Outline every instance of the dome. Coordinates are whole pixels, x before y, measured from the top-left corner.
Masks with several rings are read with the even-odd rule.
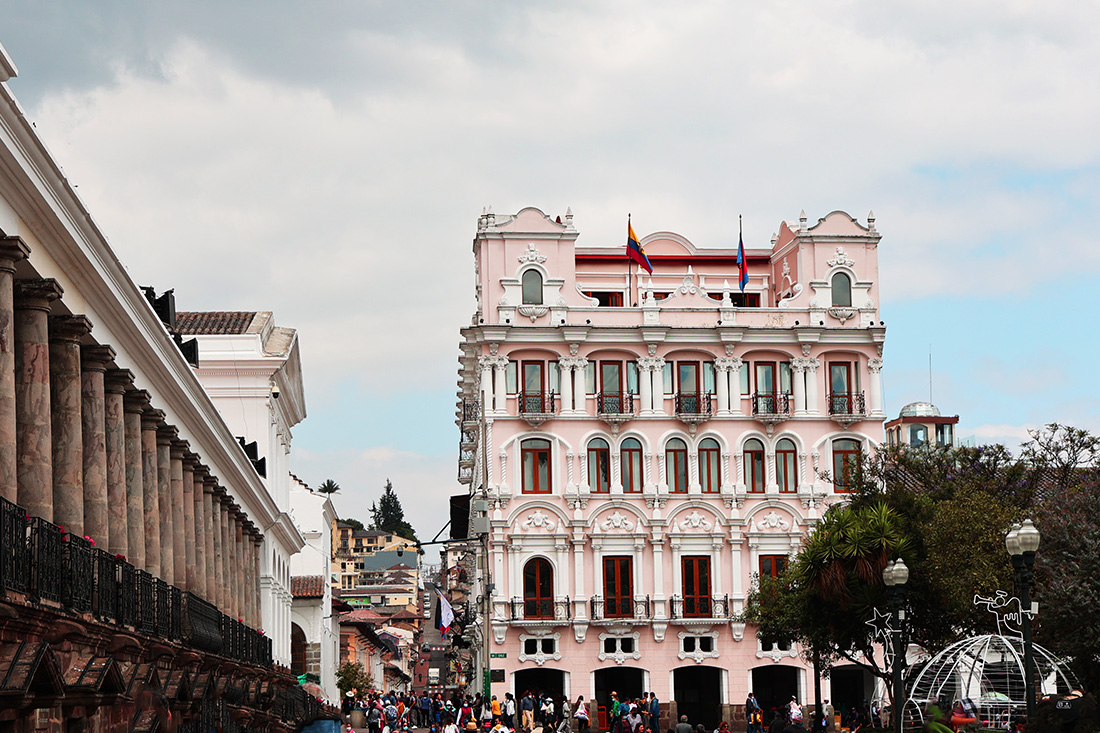
[[[934,405],[928,402],[919,401],[907,404],[900,411],[900,417],[939,417],[941,414],[940,410]]]
[[[908,684],[908,697],[904,710],[904,727],[908,730],[922,727],[929,703],[937,699],[942,709],[949,710],[957,700],[968,699],[973,702],[979,717],[991,727],[1001,727],[1026,706],[1023,641],[1019,638],[999,635],[982,635],[965,639],[949,646],[922,666]],[[1033,647],[1039,694],[1066,694],[1077,687],[1078,683],[1072,672],[1047,650],[1035,643]]]

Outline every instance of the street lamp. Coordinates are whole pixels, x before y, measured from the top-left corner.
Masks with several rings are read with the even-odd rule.
[[[1022,616],[1026,710],[1028,723],[1034,720],[1035,694],[1035,680],[1031,617],[1035,609],[1030,599],[1030,593],[1036,552],[1041,540],[1041,534],[1030,519],[1026,519],[1021,523],[1012,525],[1005,539],[1006,550],[1011,557],[1017,586],[1019,590]]]
[[[892,630],[893,638],[893,726],[895,733],[902,733],[902,714],[904,701],[902,680],[905,663],[901,627],[905,617],[903,605],[909,571],[903,560],[899,559],[887,564],[882,574],[889,596],[891,611],[897,627]]]

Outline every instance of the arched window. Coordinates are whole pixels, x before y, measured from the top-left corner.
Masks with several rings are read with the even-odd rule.
[[[594,438],[589,442],[587,452],[588,480],[590,491],[598,493],[608,493],[610,489],[610,456],[608,443],[603,438]]]
[[[832,301],[832,306],[850,307],[852,303],[851,294],[851,281],[848,275],[843,272],[838,272],[833,275],[831,283]]]
[[[780,493],[792,493],[798,490],[798,474],[796,460],[796,447],[792,440],[784,438],[777,443],[776,458],[777,481]]]
[[[543,282],[541,274],[537,270],[532,269],[525,271],[522,277],[522,304],[543,305]]]
[[[544,558],[533,558],[527,562],[524,568],[523,586],[524,592],[524,618],[554,618],[553,599],[553,573],[550,563]]]
[[[296,675],[300,675],[309,671],[306,666],[306,637],[303,631],[299,625],[292,622],[291,627],[291,671]]]
[[[911,425],[909,429],[910,437],[909,442],[912,447],[918,447],[922,444],[928,442],[927,427],[923,425]]]
[[[763,493],[765,489],[764,447],[760,440],[754,438],[747,441],[744,448],[744,472],[747,493]]]
[[[522,484],[522,493],[542,494],[551,493],[550,442],[546,439],[532,438],[522,441],[521,446]]]
[[[711,438],[707,438],[700,442],[699,453],[699,468],[701,488],[703,493],[718,493],[721,488],[720,449],[717,441]]]
[[[666,478],[670,493],[687,493],[688,483],[687,447],[683,440],[673,437],[666,445]]]
[[[858,441],[850,439],[838,439],[833,442],[833,466],[834,490],[838,493],[848,493],[855,488],[855,475],[860,459],[860,445]]]
[[[621,469],[623,489],[627,493],[641,493],[643,481],[642,454],[641,442],[634,438],[627,438],[622,442],[620,450]]]

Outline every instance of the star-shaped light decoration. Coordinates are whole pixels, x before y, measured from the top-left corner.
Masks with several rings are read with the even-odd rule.
[[[874,630],[873,639],[879,639],[882,645],[885,659],[888,665],[892,664],[893,648],[890,635],[895,631],[890,625],[893,617],[891,612],[882,613],[876,606],[873,610],[873,618],[864,622]]]

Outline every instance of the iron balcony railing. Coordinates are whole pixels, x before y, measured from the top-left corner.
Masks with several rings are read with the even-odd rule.
[[[545,621],[569,621],[572,616],[572,607],[568,596],[551,599],[547,598],[535,599],[513,598],[510,603],[511,619],[515,621],[528,621],[532,620]]]
[[[830,415],[866,415],[864,392],[860,391],[858,392],[833,392],[828,394],[828,406]]]
[[[480,400],[472,398],[464,398],[462,401],[462,422],[477,422],[480,418]]]
[[[272,667],[272,640],[222,613],[211,603],[136,568],[123,557],[105,552],[83,537],[64,532],[62,527],[38,517],[30,517],[21,506],[0,497],[0,597],[9,592],[24,594],[28,602],[85,617],[91,616],[104,623],[134,630],[148,635],[180,642],[204,651],[216,653],[239,662]]]
[[[733,617],[732,608],[728,595],[696,596],[683,596],[675,595],[671,600],[671,619],[706,618],[727,620]]]
[[[625,619],[646,620],[652,618],[650,597],[648,595],[643,598],[615,597],[609,597],[593,596],[590,600],[590,617],[595,621],[609,619]]]
[[[596,395],[597,401],[597,415],[633,415],[635,412],[634,392],[601,392]]]
[[[713,415],[713,403],[712,394],[707,392],[677,392],[675,396],[675,409],[678,417],[704,418]]]
[[[522,392],[518,393],[517,405],[520,414],[552,414],[556,412],[556,393],[552,392],[536,391],[538,392]]]
[[[791,395],[782,393],[754,393],[752,400],[753,412],[754,416],[789,416],[791,413]]]

